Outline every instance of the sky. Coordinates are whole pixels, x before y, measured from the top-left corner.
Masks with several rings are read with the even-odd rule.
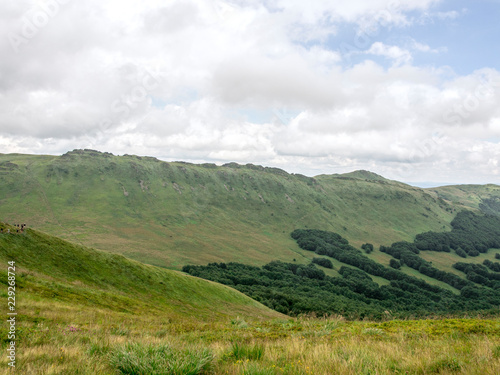
[[[85,0],[0,0],[0,153],[59,154],[82,147],[111,153],[153,156],[165,161],[260,164],[310,176],[346,172],[364,168],[392,179],[423,186],[458,183],[500,183],[500,0],[306,0]]]

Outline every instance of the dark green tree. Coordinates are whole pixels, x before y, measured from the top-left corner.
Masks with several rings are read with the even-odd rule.
[[[362,245],[361,248],[362,249],[366,252],[365,253],[369,254],[369,253],[373,252],[374,248],[373,244],[369,243],[366,243]]]
[[[395,269],[400,269],[401,267],[401,265],[399,261],[393,258],[392,258],[389,263],[390,267],[394,268]]]

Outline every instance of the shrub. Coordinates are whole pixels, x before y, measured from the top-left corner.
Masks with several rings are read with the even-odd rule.
[[[394,268],[395,269],[400,269],[401,267],[401,265],[399,261],[395,259],[390,259],[390,264],[389,262],[390,267]]]
[[[369,243],[366,243],[362,245],[361,248],[362,249],[368,254],[372,252],[374,249],[374,248],[373,244]]]
[[[323,258],[313,258],[312,261],[312,263],[314,263],[326,268],[333,269],[333,264],[329,259]]]
[[[484,265],[490,269],[491,270],[495,272],[500,272],[500,263],[496,262],[491,262],[491,261],[487,259],[483,261],[483,265]]]

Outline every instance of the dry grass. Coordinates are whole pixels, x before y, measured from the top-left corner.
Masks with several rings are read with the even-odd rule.
[[[144,363],[153,360],[144,354],[147,348],[168,348],[173,352],[195,361],[197,353],[209,353],[211,360],[209,369],[199,374],[275,374],[306,375],[337,374],[341,375],[378,374],[500,374],[500,320],[466,319],[373,322],[349,322],[339,317],[261,320],[240,317],[235,319],[208,322],[196,321],[180,315],[145,314],[135,315],[26,298],[18,309],[24,313],[18,324],[18,342],[16,374],[120,374],[111,359],[123,348],[135,348],[137,357]],[[0,360],[0,374],[8,374],[7,359],[3,356]],[[2,321],[2,331],[7,325]],[[3,341],[2,350],[7,346]]]

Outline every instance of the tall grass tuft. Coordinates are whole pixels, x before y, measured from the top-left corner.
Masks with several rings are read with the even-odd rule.
[[[253,360],[257,360],[257,361],[262,359],[264,354],[264,346],[256,344],[254,345],[250,345],[244,344],[234,343],[231,348],[227,356],[236,360],[246,360],[244,359]]]
[[[135,375],[195,375],[207,373],[212,367],[214,356],[208,349],[198,350],[177,350],[168,345],[150,345],[133,343],[115,348],[111,353],[110,358],[110,365],[118,370],[120,374]]]

